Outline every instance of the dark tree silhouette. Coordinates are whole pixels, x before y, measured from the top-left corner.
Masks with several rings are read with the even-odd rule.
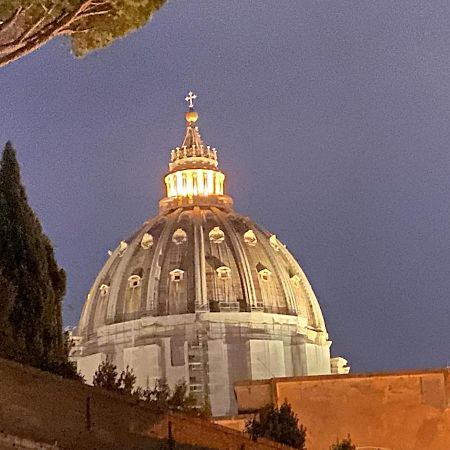
[[[176,384],[173,392],[165,380],[158,379],[153,389],[140,390],[140,398],[150,405],[154,408],[162,412],[170,410],[174,410],[187,413],[192,413],[196,415],[201,415],[202,409],[197,407],[195,399],[188,391],[187,384],[183,381]]]
[[[306,433],[306,429],[303,425],[299,425],[297,416],[292,410],[291,406],[286,401],[278,408],[272,405],[267,405],[259,411],[259,418],[256,417],[247,422],[245,431],[250,435],[252,439],[256,441],[260,437],[264,437],[280,443],[282,443],[301,450],[305,450]]]
[[[108,357],[107,359],[100,364],[93,377],[93,385],[99,387],[109,390],[129,395],[132,394],[136,379],[132,369],[130,369],[128,365],[125,370],[119,375],[116,367]]]
[[[356,447],[352,442],[350,435],[349,434],[347,438],[342,440],[342,441],[337,440],[337,442],[330,447],[330,450],[356,450]]]
[[[14,346],[12,338],[12,331],[9,319],[10,315],[15,299],[15,291],[13,286],[0,272],[0,357],[9,358],[13,357],[14,351],[13,353]]]
[[[5,287],[0,304],[1,319],[13,343],[3,350],[4,355],[17,361],[67,376],[77,378],[75,366],[68,359],[68,347],[62,329],[61,307],[66,285],[65,272],[57,264],[50,241],[43,231],[38,218],[28,204],[26,193],[21,181],[20,170],[15,151],[9,141],[4,149],[0,163],[0,271]]]

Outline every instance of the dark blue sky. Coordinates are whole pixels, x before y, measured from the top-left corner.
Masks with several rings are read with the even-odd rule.
[[[12,140],[17,149],[30,201],[55,245],[59,262],[68,271],[69,287],[64,310],[66,324],[76,324],[87,291],[111,249],[157,211],[157,202],[163,193],[162,178],[168,164],[170,148],[182,143],[186,92],[191,89],[198,93],[199,125],[206,142],[218,148],[221,166],[228,176],[228,191],[234,198],[237,209],[278,235],[299,260],[317,293],[333,343],[332,352],[348,358],[355,372],[445,366],[450,359],[450,205],[450,4],[448,0],[356,1],[322,0],[265,1],[170,1],[143,30],[81,60],[74,60],[64,40],[55,41],[30,56],[0,70],[0,141]]]

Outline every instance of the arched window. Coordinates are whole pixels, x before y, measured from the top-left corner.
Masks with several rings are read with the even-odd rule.
[[[141,277],[138,275],[131,275],[128,279],[129,287],[132,289],[134,289],[140,286],[141,284]]]
[[[256,246],[257,242],[257,239],[255,233],[251,229],[244,233],[244,241],[250,246]]]
[[[278,252],[280,249],[280,245],[278,240],[275,234],[272,234],[269,239],[270,244],[275,251]]]
[[[128,246],[128,245],[125,241],[121,241],[119,245],[118,250],[119,257],[122,257],[126,250],[127,250]]]
[[[172,240],[176,245],[178,245],[182,244],[187,241],[187,235],[185,231],[181,228],[179,228],[173,233]]]
[[[301,279],[300,279],[299,275],[295,274],[290,279],[292,283],[295,287],[300,287],[301,283]]]
[[[225,238],[224,232],[219,228],[221,227],[215,226],[209,233],[209,237],[210,241],[214,243],[219,244],[223,242]]]
[[[99,288],[101,298],[102,297],[106,297],[108,295],[110,288],[108,285],[104,284],[102,284]]]
[[[125,314],[135,313],[139,310],[141,306],[142,282],[142,269],[135,269],[132,275],[128,279],[128,287],[126,291],[125,300]]]
[[[265,282],[267,282],[270,280],[272,273],[271,271],[266,268],[262,269],[258,272],[261,280]]]
[[[153,244],[153,237],[151,234],[147,233],[145,233],[142,238],[141,243],[141,247],[144,249],[149,249]]]

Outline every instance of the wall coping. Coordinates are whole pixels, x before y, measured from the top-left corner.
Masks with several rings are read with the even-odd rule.
[[[444,376],[450,376],[450,368],[432,368],[430,369],[424,369],[404,370],[388,372],[370,372],[341,374],[317,375],[298,376],[294,377],[278,377],[260,380],[248,380],[238,381],[234,383],[234,387],[257,385],[265,385],[273,383],[301,382],[324,381],[329,381],[349,379],[368,378],[382,377],[415,376],[434,374],[441,374]]]

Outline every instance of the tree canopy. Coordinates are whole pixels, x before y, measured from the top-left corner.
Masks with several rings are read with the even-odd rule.
[[[20,170],[12,144],[6,143],[0,163],[0,326],[5,339],[0,348],[2,356],[43,369],[69,376],[76,376],[76,370],[68,360],[68,346],[62,328],[62,314],[61,307],[66,285],[65,271],[58,266],[51,243],[43,231],[38,218],[28,204],[26,193],[21,181]]]
[[[285,401],[279,408],[272,405],[267,405],[259,411],[259,418],[255,417],[246,423],[245,431],[250,435],[253,440],[257,440],[261,436],[287,445],[301,450],[305,450],[306,434],[306,428],[302,425],[298,423],[298,418],[292,410],[291,406]]]
[[[183,381],[177,383],[172,391],[165,380],[158,379],[153,389],[148,389],[140,391],[141,398],[151,406],[156,409],[163,412],[169,410],[174,410],[187,413],[193,412],[198,413],[202,412],[196,406],[195,398],[188,391],[187,384]]]
[[[5,0],[0,3],[0,68],[34,51],[57,36],[66,36],[70,41],[72,49],[76,56],[82,56],[95,49],[102,48],[112,43],[115,39],[122,37],[146,24],[152,15],[156,11],[164,4],[166,0]]]
[[[93,379],[93,385],[112,391],[130,395],[133,393],[133,390],[136,379],[132,369],[127,366],[125,370],[119,375],[117,371],[117,367],[108,359],[107,359],[101,363],[95,373]]]

